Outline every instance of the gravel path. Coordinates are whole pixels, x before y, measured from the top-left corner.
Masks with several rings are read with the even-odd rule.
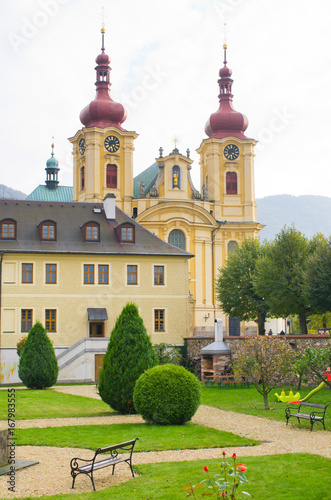
[[[258,417],[239,414],[205,406],[201,406],[192,420],[194,423],[227,431],[264,442],[260,445],[252,447],[218,448],[199,450],[180,450],[160,452],[134,453],[134,464],[153,463],[165,461],[176,461],[219,458],[223,450],[229,455],[235,451],[239,457],[287,453],[314,453],[331,459],[331,433],[315,429],[312,433],[308,431],[286,426],[285,422],[278,422]],[[76,480],[75,489],[71,490],[71,481],[69,464],[71,459],[76,456],[94,456],[92,451],[69,448],[56,448],[24,446],[17,448],[17,459],[28,460],[38,460],[39,464],[17,472],[15,493],[8,492],[7,476],[0,476],[0,484],[1,498],[11,498],[31,495],[36,496],[91,491],[91,483],[89,478],[81,476]],[[119,416],[115,415],[105,417],[44,419],[17,421],[17,428],[39,427],[37,428],[76,425],[123,423],[139,423],[143,422],[140,416]],[[131,473],[126,464],[119,464],[114,475],[109,474],[109,469],[99,470],[95,480],[97,490],[131,479]],[[99,398],[95,386],[63,386],[55,389],[62,392],[95,398]],[[49,470],[48,461],[50,454],[55,467]]]

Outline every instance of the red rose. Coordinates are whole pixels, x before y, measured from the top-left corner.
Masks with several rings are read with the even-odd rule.
[[[204,471],[207,472],[208,472],[208,467],[206,466],[204,466]]]
[[[236,453],[233,453],[232,458],[236,459],[237,458]]]
[[[238,466],[239,471],[242,472],[246,471],[246,464],[243,464],[239,463]]]
[[[226,454],[224,450],[222,453],[225,458],[225,456]]]

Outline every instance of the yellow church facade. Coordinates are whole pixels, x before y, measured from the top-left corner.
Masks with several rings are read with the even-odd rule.
[[[126,116],[124,107],[110,98],[109,59],[105,53],[103,40],[102,52],[96,59],[96,98],[81,113],[80,118],[84,127],[69,139],[73,146],[74,179],[73,194],[74,201],[89,202],[99,202],[108,194],[115,195],[118,207],[164,241],[172,244],[194,255],[189,264],[189,284],[191,309],[190,330],[193,335],[213,335],[215,318],[223,318],[226,332],[237,335],[249,330],[255,331],[253,326],[225,317],[217,304],[215,286],[219,268],[223,266],[228,256],[245,238],[256,237],[263,226],[257,222],[254,186],[254,148],[257,143],[254,139],[246,137],[244,133],[248,125],[248,119],[233,108],[231,69],[227,68],[226,49],[224,45],[224,64],[219,73],[219,109],[210,116],[205,128],[207,137],[203,139],[198,149],[200,176],[200,186],[197,190],[192,182],[191,171],[194,167],[188,149],[185,156],[176,148],[165,156],[161,147],[159,156],[152,165],[134,178],[134,141],[138,136],[135,132],[123,130],[123,126]]]

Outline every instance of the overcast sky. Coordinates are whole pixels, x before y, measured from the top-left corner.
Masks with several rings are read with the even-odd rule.
[[[0,138],[1,154],[0,183],[29,194],[38,185],[45,182],[45,163],[50,156],[52,137],[55,136],[55,156],[60,162],[59,180],[62,185],[72,185],[72,163],[71,146],[67,139],[80,129],[79,113],[95,96],[95,59],[101,48],[101,8],[104,4],[106,29],[105,46],[111,61],[111,97],[126,106],[128,117],[123,128],[136,131],[139,135],[135,142],[134,176],[155,162],[160,145],[167,155],[174,147],[173,138],[179,138],[178,147],[184,155],[189,147],[194,162],[192,171],[195,185],[200,190],[198,156],[195,151],[205,137],[204,126],[211,113],[218,109],[218,71],[223,65],[224,22],[227,22],[228,65],[233,71],[234,108],[248,116],[249,124],[246,135],[259,141],[255,159],[256,198],[277,194],[310,194],[331,196],[330,98],[331,86],[331,0],[168,0],[164,2],[146,0],[13,0],[1,3],[1,134]]]

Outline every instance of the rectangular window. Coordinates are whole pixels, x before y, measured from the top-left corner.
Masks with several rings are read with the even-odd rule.
[[[45,326],[47,331],[50,332],[56,332],[57,328],[56,327],[56,310],[54,309],[46,309],[45,314]]]
[[[121,241],[133,241],[133,228],[131,227],[122,227],[121,230]]]
[[[164,283],[164,266],[154,266],[154,284],[157,285],[163,285]]]
[[[22,283],[33,283],[33,264],[22,264]]]
[[[15,238],[15,225],[12,223],[4,223],[3,222],[2,227],[1,237],[4,238],[12,239]]]
[[[24,332],[28,332],[31,330],[32,326],[32,309],[22,309],[21,312],[21,331]]]
[[[99,265],[98,268],[98,283],[101,284],[108,284],[109,282],[109,266],[107,265]]]
[[[84,284],[94,284],[94,265],[84,265]]]
[[[137,265],[128,265],[127,268],[127,284],[137,284]]]
[[[154,312],[154,331],[157,332],[161,332],[165,331],[164,323],[165,319],[165,310],[163,309],[155,309]]]
[[[57,281],[57,265],[55,264],[46,264],[46,283],[48,283],[55,284]]]
[[[45,240],[54,240],[55,238],[55,226],[53,225],[46,225],[46,224],[42,226],[42,239]]]
[[[87,226],[86,229],[86,240],[98,241],[99,237],[98,229],[100,229],[96,226]]]

